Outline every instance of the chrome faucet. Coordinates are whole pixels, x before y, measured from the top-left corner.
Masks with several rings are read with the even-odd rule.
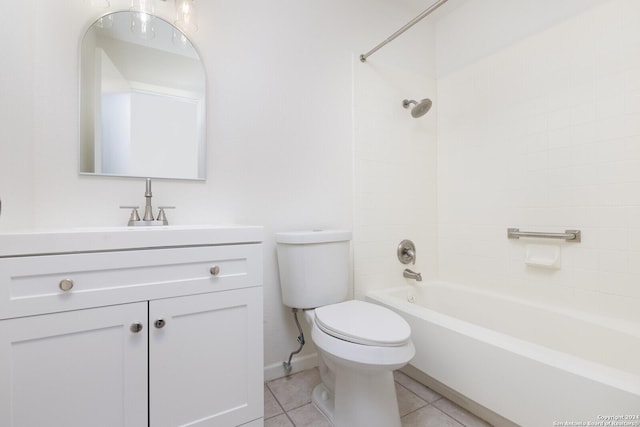
[[[153,212],[151,201],[152,197],[151,184],[151,179],[147,177],[146,181],[146,185],[145,192],[144,196],[146,200],[145,205],[145,212],[143,217],[143,221],[154,221],[154,217]]]
[[[422,281],[422,278],[421,273],[418,273],[413,271],[409,269],[405,269],[403,272],[403,277],[416,280],[417,281]]]
[[[159,210],[157,218],[154,218],[151,200],[152,200],[151,179],[147,177],[144,198],[145,196],[145,210],[143,218],[141,220],[138,212],[139,206],[120,206],[121,208],[128,209],[132,209],[128,224],[130,226],[147,226],[168,225],[168,221],[165,212],[166,209],[174,209],[174,206],[158,206]]]

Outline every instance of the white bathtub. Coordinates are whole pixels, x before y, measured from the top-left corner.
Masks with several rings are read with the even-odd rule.
[[[507,419],[523,426],[586,425],[614,425],[640,427],[640,325],[613,320],[582,313],[565,311],[455,284],[436,281],[428,283],[374,292],[367,296],[368,300],[388,307],[402,315],[411,326],[416,355],[410,363],[416,368],[450,388]]]

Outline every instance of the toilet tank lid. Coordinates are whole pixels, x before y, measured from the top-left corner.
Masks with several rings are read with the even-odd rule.
[[[276,243],[293,244],[303,244],[324,243],[346,241],[350,241],[352,235],[351,231],[346,230],[312,229],[314,230],[309,230],[286,232],[280,232],[275,234]]]

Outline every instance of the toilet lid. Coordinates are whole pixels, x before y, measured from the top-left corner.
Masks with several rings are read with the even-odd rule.
[[[399,315],[385,307],[357,300],[352,300],[321,307],[315,309],[315,321],[318,327],[327,334],[343,340],[358,344],[376,346],[401,346],[409,341],[411,330],[407,322]]]

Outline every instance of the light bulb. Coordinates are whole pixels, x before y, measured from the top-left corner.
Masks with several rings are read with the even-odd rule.
[[[175,0],[176,14],[176,19],[175,23],[178,27],[187,32],[194,32],[198,30],[196,12],[194,4],[194,0]]]
[[[101,8],[107,8],[111,5],[109,0],[88,0],[90,4],[92,7]]]
[[[151,14],[155,13],[155,4],[156,4],[155,0],[132,0],[132,5],[130,9],[132,11],[136,11],[143,12]]]

